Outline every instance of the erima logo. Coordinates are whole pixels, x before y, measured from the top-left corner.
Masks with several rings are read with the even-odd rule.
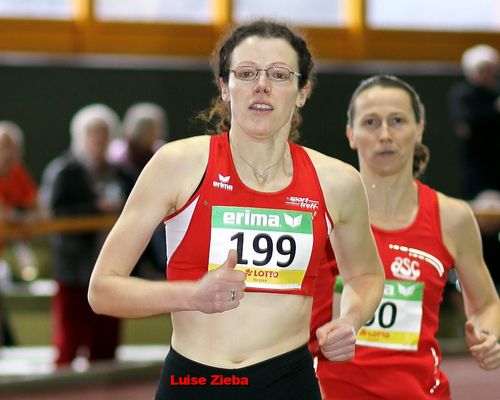
[[[219,174],[218,173],[218,177],[219,181],[213,181],[213,187],[222,189],[230,191],[234,190],[232,185],[228,183],[230,179],[230,176],[226,176]]]
[[[228,183],[230,179],[230,176],[224,176],[220,174],[218,174],[219,181],[223,183]]]
[[[289,226],[293,228],[300,226],[302,221],[302,215],[301,215],[294,217],[291,216],[285,213],[284,216],[285,223]]]
[[[404,285],[398,284],[398,293],[406,297],[412,296],[414,294],[416,287],[415,285],[412,285],[406,288]]]
[[[275,214],[266,214],[252,213],[249,209],[242,212],[224,212],[223,217],[223,224],[228,225],[260,226],[265,227],[280,227],[280,216]],[[302,221],[302,217],[301,215],[293,217],[285,213],[284,215],[285,223],[292,228],[300,227]]]

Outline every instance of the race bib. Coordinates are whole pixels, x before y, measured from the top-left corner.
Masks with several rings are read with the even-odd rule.
[[[417,351],[420,336],[422,316],[422,306],[424,282],[413,282],[386,280],[383,297],[373,317],[359,330],[356,343],[365,346],[402,350]],[[335,283],[334,310],[334,316],[338,318],[340,307],[340,296],[343,286],[341,280],[338,276]]]
[[[273,209],[215,206],[212,210],[211,237],[208,270],[216,269],[226,260],[229,249],[237,250],[238,259],[236,269],[241,270],[247,273],[246,286],[252,288],[287,289],[300,289],[304,277],[311,258],[313,243],[312,214],[307,212]]]

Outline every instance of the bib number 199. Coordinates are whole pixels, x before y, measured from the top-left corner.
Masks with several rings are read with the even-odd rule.
[[[281,255],[287,257],[286,259],[277,261],[276,263],[278,267],[285,268],[292,264],[296,254],[296,243],[293,237],[289,235],[278,236],[275,247],[271,236],[265,233],[258,233],[253,239],[252,245],[254,252],[264,257],[259,259],[255,258],[251,261],[254,266],[262,266],[267,265],[272,258],[274,249]],[[231,236],[231,241],[236,241],[236,247],[238,259],[237,263],[241,265],[247,265],[249,261],[248,259],[244,258],[243,252],[244,234],[243,232],[239,232]]]

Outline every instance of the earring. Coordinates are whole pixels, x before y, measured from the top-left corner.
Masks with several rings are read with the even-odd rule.
[[[222,92],[221,96],[223,101],[226,102],[230,101],[229,100],[228,95],[226,91],[225,91],[223,92]]]

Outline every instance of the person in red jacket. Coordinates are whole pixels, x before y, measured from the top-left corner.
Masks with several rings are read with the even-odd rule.
[[[36,210],[37,194],[37,187],[30,173],[25,166],[22,161],[23,137],[21,129],[14,123],[10,121],[0,121],[0,221],[18,223],[28,222],[33,216],[30,212]]]
[[[393,76],[381,75],[372,77],[362,82],[353,94],[348,110],[347,138],[352,149],[357,150],[361,175],[368,192],[370,221],[380,255],[385,268],[386,280],[383,299],[373,316],[358,333],[354,359],[343,364],[333,363],[318,354],[317,376],[325,399],[450,399],[450,390],[447,378],[440,369],[441,353],[436,336],[439,319],[439,309],[448,274],[454,266],[461,284],[467,318],[465,329],[467,346],[480,367],[489,370],[500,367],[500,345],[497,341],[500,333],[500,301],[482,256],[479,230],[472,211],[466,202],[446,196],[422,183],[417,178],[425,169],[429,156],[428,148],[421,143],[424,130],[424,108],[417,93],[409,84]],[[318,282],[314,307],[310,349],[317,352],[314,337],[315,327],[337,315],[337,294],[342,291],[342,282],[337,278],[333,285],[336,265],[333,261],[321,267],[323,279]]]
[[[0,223],[27,223],[34,222],[38,215],[36,203],[37,203],[37,187],[28,170],[24,165],[22,161],[23,143],[23,133],[19,126],[13,122],[5,120],[0,122]],[[0,298],[0,345],[13,345],[15,342],[14,336],[7,321],[6,310],[2,307]],[[25,241],[20,239],[13,243],[18,248],[25,248]],[[1,257],[4,241],[0,236],[0,259]]]

